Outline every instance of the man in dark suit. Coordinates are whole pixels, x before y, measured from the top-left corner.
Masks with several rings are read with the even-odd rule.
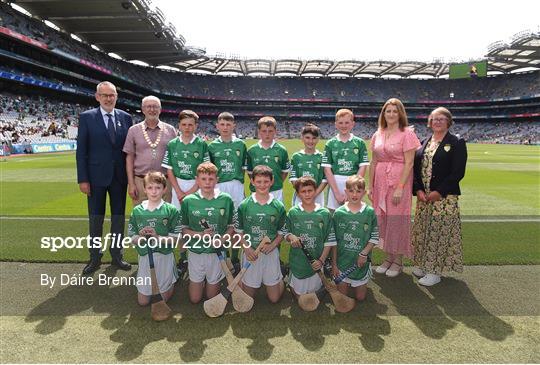
[[[89,275],[98,269],[101,263],[102,251],[99,245],[95,244],[97,239],[101,239],[103,232],[103,225],[106,208],[106,196],[108,192],[111,214],[111,236],[116,240],[108,242],[112,260],[112,265],[124,270],[131,270],[131,265],[123,260],[120,244],[124,230],[127,181],[125,155],[122,150],[128,130],[132,124],[132,118],[128,113],[115,108],[118,95],[114,84],[105,81],[98,84],[95,98],[99,102],[100,107],[81,113],[79,120],[76,155],[78,184],[81,192],[87,195],[89,222],[89,232],[94,244],[89,248],[90,254],[90,260],[83,270],[83,275]]]

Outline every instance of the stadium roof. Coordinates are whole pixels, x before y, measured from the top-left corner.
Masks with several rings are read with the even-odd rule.
[[[207,72],[215,74],[235,73],[245,75],[261,74],[266,75],[271,75],[324,76],[355,76],[364,74],[378,77],[392,75],[403,77],[426,75],[437,77],[448,74],[450,63],[436,62],[429,63],[413,61],[398,62],[384,61],[369,61],[348,60],[342,61],[320,60],[298,60],[290,59],[278,60],[250,59],[246,60],[217,57],[200,56],[195,58],[174,62],[175,66],[185,71],[198,72]],[[540,69],[540,32],[523,31],[515,35],[509,45],[502,42],[496,42],[488,47],[488,71],[497,71],[507,73],[516,70],[530,67]]]
[[[449,63],[435,61],[430,63],[414,61],[395,62],[391,61],[329,60],[308,60],[286,59],[279,60],[228,58],[220,56],[207,56],[203,50],[186,47],[184,38],[177,34],[173,24],[165,24],[165,17],[159,8],[150,6],[151,0],[132,0],[128,1],[114,0],[6,0],[17,4],[42,19],[51,21],[66,31],[78,36],[88,43],[97,45],[106,52],[113,52],[128,60],[140,60],[152,65],[167,65],[176,67],[183,71],[224,75],[265,75],[269,76],[282,75],[305,76],[347,76],[352,77],[363,75],[379,77],[384,76],[406,77],[427,75],[437,77],[449,74]],[[506,73],[525,68],[533,68],[540,69],[540,32],[523,31],[515,35],[509,45],[501,41],[489,45],[486,57],[488,61],[488,71],[496,71]]]
[[[53,23],[65,31],[74,34],[90,44],[94,44],[106,52],[113,52],[127,60],[140,60],[152,65],[167,64],[187,57],[189,53],[185,48],[185,40],[182,36],[177,34],[175,27],[170,23],[166,24],[164,15],[159,8],[151,7],[149,0],[133,0],[129,1],[113,0],[16,0],[11,2],[23,8],[33,15]]]
[[[506,44],[501,41],[495,42],[488,46],[488,51],[489,69],[504,72],[504,73],[527,67],[533,67],[540,68],[540,32],[535,33],[528,31],[523,31],[513,36],[510,44]]]

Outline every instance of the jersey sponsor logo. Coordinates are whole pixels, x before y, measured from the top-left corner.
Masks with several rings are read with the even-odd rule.
[[[355,250],[359,245],[361,240],[359,237],[355,237],[350,233],[345,233],[343,237],[343,239],[345,242],[344,248],[346,249],[350,249]]]
[[[302,233],[299,237],[306,248],[311,249],[315,249],[316,237],[313,237],[306,233]]]
[[[191,166],[183,161],[178,161],[177,164],[180,170],[180,173],[183,174],[191,174]],[[187,156],[186,157],[187,159]]]
[[[201,214],[199,210],[196,210],[191,213],[195,216],[200,216]]]
[[[340,170],[345,172],[348,171],[352,171],[353,167],[353,165],[351,161],[348,161],[344,159],[338,159],[337,163],[340,169]]]

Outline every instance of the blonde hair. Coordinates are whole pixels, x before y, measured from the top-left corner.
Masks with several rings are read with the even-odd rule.
[[[162,172],[154,171],[153,171],[146,174],[143,179],[143,186],[145,187],[150,184],[154,183],[156,184],[160,184],[165,188],[166,188],[167,180],[165,176]]]
[[[274,117],[268,116],[262,116],[258,121],[257,126],[259,130],[262,126],[273,127],[276,129],[277,129],[277,122]]]
[[[433,116],[435,114],[440,114],[444,115],[447,119],[447,128],[449,129],[453,124],[453,117],[451,113],[447,108],[443,107],[438,107],[431,112],[428,118],[428,127],[432,128],[431,127]]]
[[[365,179],[360,176],[356,175],[352,175],[347,178],[345,186],[347,190],[365,190]]]
[[[337,119],[345,116],[350,116],[352,121],[354,121],[354,113],[349,109],[340,109],[336,112],[335,119],[337,122]]]
[[[399,120],[399,127],[402,132],[407,125],[408,127],[408,120],[406,112],[403,103],[399,99],[395,98],[391,98],[386,101],[381,110],[378,120],[378,125],[380,129],[387,129],[387,122],[384,115],[387,108],[390,105],[396,106],[398,112]]]
[[[218,170],[216,166],[213,163],[209,162],[206,162],[202,163],[197,167],[196,172],[197,176],[201,174],[212,174],[217,175]]]

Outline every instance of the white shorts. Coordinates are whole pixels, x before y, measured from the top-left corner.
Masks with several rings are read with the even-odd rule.
[[[185,180],[178,178],[176,178],[179,186],[181,190],[185,192],[186,191],[192,188],[196,181],[197,180]],[[180,204],[178,200],[178,197],[174,188],[172,190],[172,199],[171,203],[178,209],[180,209]]]
[[[199,254],[189,251],[188,258],[188,264],[189,280],[195,283],[200,283],[206,281],[211,285],[219,283],[225,276],[222,270],[221,265],[217,256],[215,253],[205,253]]]
[[[324,190],[316,197],[314,202],[322,207],[326,206],[325,205],[324,196]],[[293,206],[299,205],[297,204],[301,202],[301,201],[299,197],[297,195],[295,191],[293,192],[292,205]]]
[[[372,277],[372,273],[371,264],[369,264],[369,268],[367,273],[364,278],[363,278],[359,280],[354,280],[347,278],[344,279],[343,282],[350,284],[351,287],[356,287],[367,284],[371,278]]]
[[[258,258],[247,270],[242,280],[244,284],[252,288],[259,288],[262,284],[266,286],[273,286],[279,283],[283,277],[281,270],[279,258],[279,251],[276,247],[270,254],[259,253]],[[243,264],[247,259],[244,253],[241,260]]]
[[[177,270],[175,264],[175,258],[173,253],[167,254],[166,255],[159,253],[153,253],[154,267],[160,292],[164,293],[170,290],[178,278]],[[152,288],[150,282],[150,267],[148,258],[148,254],[144,256],[139,256],[138,265],[137,277],[142,278],[144,282],[149,284],[136,285],[138,292],[146,296],[152,295]]]
[[[321,288],[323,284],[318,274],[315,274],[310,277],[303,279],[297,279],[291,272],[289,286],[294,289],[295,293],[300,295],[315,292]]]
[[[238,208],[239,204],[245,199],[244,189],[244,185],[240,181],[236,180],[220,183],[217,184],[217,188],[221,191],[229,194],[232,198],[234,205],[234,209]]]
[[[327,203],[326,207],[334,210],[341,206],[337,201],[331,188],[329,188],[328,191],[328,196]],[[348,177],[349,176],[338,175],[334,175],[336,182],[336,183],[338,190],[344,193],[345,191],[345,184]]]

